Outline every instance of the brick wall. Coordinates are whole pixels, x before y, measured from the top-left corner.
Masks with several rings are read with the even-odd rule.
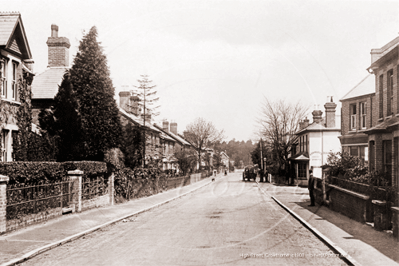
[[[374,105],[375,99],[374,101],[375,95],[365,95],[367,96],[358,97],[348,100],[342,101],[341,118],[342,123],[341,124],[341,134],[346,136],[349,132],[353,132],[350,128],[351,115],[350,110],[350,105],[356,105],[356,112],[357,110],[356,119],[356,131],[362,131],[360,120],[361,122],[360,107],[360,103],[365,102],[367,107],[366,108],[366,128],[368,129],[372,127],[372,122],[376,120],[372,116],[375,109]]]
[[[6,230],[7,232],[22,228],[31,225],[51,219],[55,218],[62,215],[62,208],[60,207],[58,208],[50,209],[46,211],[44,211],[34,214],[26,215],[19,219],[7,220],[7,226]]]
[[[85,200],[82,201],[82,210],[86,210],[99,207],[105,206],[110,204],[110,198],[109,194],[101,196],[91,199]]]
[[[327,199],[329,202],[329,208],[346,216],[350,218],[363,223],[367,221],[367,222],[371,222],[373,217],[372,212],[372,207],[371,202],[368,196],[358,193],[357,193],[331,185],[327,185]],[[320,195],[319,193],[318,198],[317,202],[321,201],[320,200]]]

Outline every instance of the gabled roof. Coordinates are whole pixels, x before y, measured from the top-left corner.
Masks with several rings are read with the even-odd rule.
[[[363,96],[375,93],[375,75],[373,74],[369,74],[353,88],[339,100],[342,102],[342,101],[361,96]]]
[[[165,139],[171,141],[176,142],[176,140],[170,137],[166,134],[163,132],[162,131],[160,135],[162,139]]]
[[[137,125],[144,126],[143,120],[137,116],[133,115],[135,114],[127,113],[123,108],[119,107],[118,108],[120,113],[132,122],[136,124]],[[146,123],[145,126],[147,128],[158,133],[161,133],[161,131],[152,125],[150,124],[152,123]]]
[[[307,127],[295,133],[295,135],[299,135],[305,132],[310,131],[314,131],[318,132],[323,131],[340,131],[341,129],[337,127],[331,128],[327,128],[325,125],[325,120],[323,119],[324,120],[318,123],[314,122]]]
[[[53,67],[45,69],[45,71],[37,75],[34,79],[32,83],[32,99],[53,99],[57,93],[62,81],[65,71],[69,69],[66,67]]]
[[[294,157],[288,158],[291,160],[305,161],[309,161],[309,156],[307,152],[300,152],[302,153],[298,153],[293,156]]]
[[[30,49],[20,14],[16,12],[5,12],[0,14],[0,47],[18,53],[22,56],[22,59],[32,59],[32,57]]]
[[[178,134],[177,135],[169,131],[170,132],[168,132],[164,130],[159,126],[156,124],[154,124],[154,128],[155,127],[160,131],[161,131],[167,135],[171,137],[182,145],[187,145],[191,146],[192,145],[188,142]]]

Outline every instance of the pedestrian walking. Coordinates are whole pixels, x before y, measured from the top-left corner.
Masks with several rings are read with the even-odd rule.
[[[309,176],[308,187],[310,199],[311,200],[311,204],[307,206],[315,206],[314,190],[315,180],[313,176],[313,172],[311,168],[309,171]]]

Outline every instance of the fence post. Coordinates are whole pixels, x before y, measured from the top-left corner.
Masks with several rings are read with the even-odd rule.
[[[75,205],[75,211],[80,212],[81,212],[82,208],[82,179],[83,171],[79,170],[75,170],[71,171],[68,171],[68,175],[70,180],[73,181],[73,190],[74,194],[73,201]]]
[[[110,205],[114,205],[114,182],[115,176],[113,171],[109,177],[108,182],[108,190],[110,202]]]
[[[6,216],[7,198],[6,192],[7,186],[8,180],[9,182],[9,177],[2,175],[0,175],[0,233],[2,233],[6,232],[7,222]]]

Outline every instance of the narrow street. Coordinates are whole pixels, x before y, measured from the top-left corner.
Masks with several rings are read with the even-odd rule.
[[[241,171],[216,180],[215,182],[193,193],[154,209],[113,225],[37,256],[27,261],[21,265],[188,265],[346,265],[343,261],[334,256],[328,256],[330,249],[271,199],[264,195],[258,188],[255,182],[242,182]]]

